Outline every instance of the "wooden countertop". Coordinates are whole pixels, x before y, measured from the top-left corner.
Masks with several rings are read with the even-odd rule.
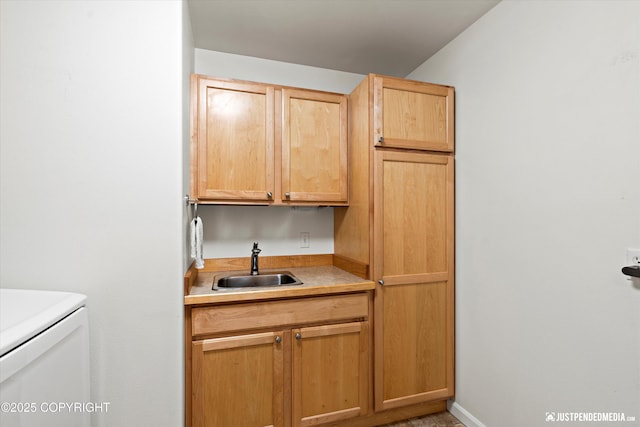
[[[184,298],[185,305],[235,302],[297,297],[355,292],[375,289],[375,283],[359,277],[332,265],[324,265],[320,266],[297,267],[270,269],[261,269],[261,273],[266,273],[278,271],[289,271],[304,283],[301,285],[254,288],[231,288],[212,290],[213,283],[222,277],[237,274],[248,274],[248,271],[236,271],[198,272],[197,277],[193,283],[189,292]]]

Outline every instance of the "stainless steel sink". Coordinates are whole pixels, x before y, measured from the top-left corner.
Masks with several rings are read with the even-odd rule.
[[[300,285],[304,283],[291,273],[284,271],[286,272],[281,272],[253,275],[240,275],[223,277],[219,279],[213,289],[220,288],[232,288],[255,287],[269,287],[287,285],[287,286]]]

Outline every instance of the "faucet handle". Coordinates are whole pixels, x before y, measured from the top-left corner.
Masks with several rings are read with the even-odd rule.
[[[257,254],[261,252],[261,249],[258,248],[258,242],[254,242],[253,245],[252,253],[253,253]]]

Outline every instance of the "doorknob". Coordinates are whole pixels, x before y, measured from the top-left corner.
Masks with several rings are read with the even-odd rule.
[[[640,279],[640,265],[635,265],[633,266],[627,266],[622,268],[622,273],[628,276],[633,277],[639,277]]]

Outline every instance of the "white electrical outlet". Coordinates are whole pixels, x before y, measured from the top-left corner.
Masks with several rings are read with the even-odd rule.
[[[303,248],[309,248],[310,246],[310,232],[300,232],[300,247]]]
[[[640,249],[628,248],[626,252],[627,256],[627,266],[640,265]]]

